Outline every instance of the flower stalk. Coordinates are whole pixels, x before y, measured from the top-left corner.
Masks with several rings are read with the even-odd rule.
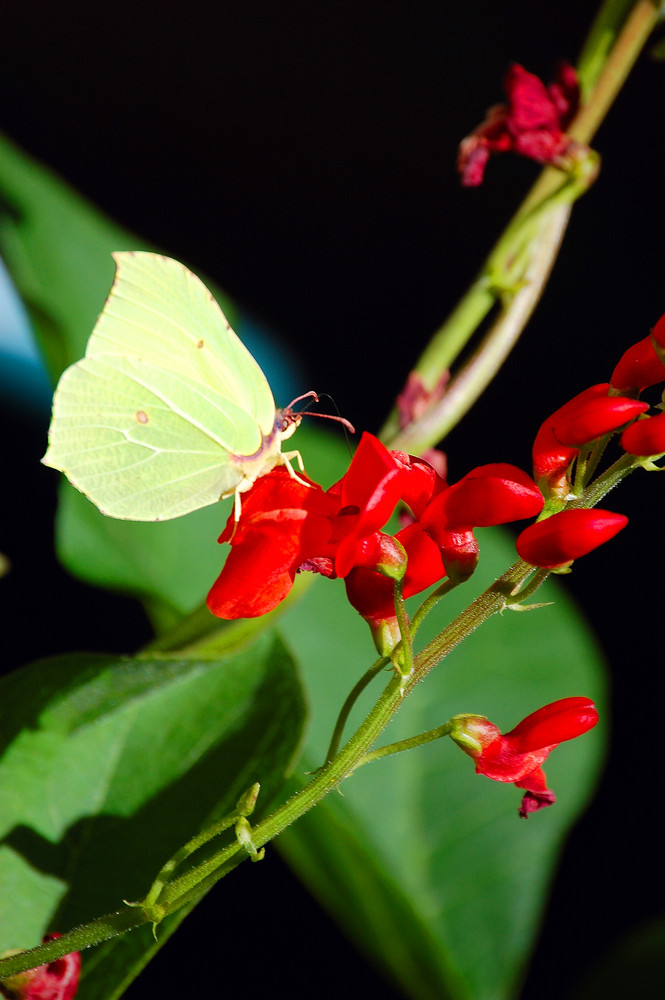
[[[595,156],[576,163],[570,176],[562,180],[560,171],[546,166],[485,262],[479,274],[444,324],[437,330],[413,369],[427,392],[432,392],[495,306],[500,305],[500,311],[479,348],[448,383],[443,397],[434,396],[429,408],[403,428],[397,408],[392,410],[378,435],[389,447],[420,454],[440,441],[468,411],[493,378],[521,334],[543,292],[563,238],[574,201],[589,188],[597,176],[598,162]],[[602,33],[593,28],[579,62],[585,71],[583,104],[567,130],[569,137],[582,145],[589,145],[659,19],[659,5],[651,0],[639,0],[625,17],[625,4],[617,5],[616,0],[606,0],[595,22],[604,24]],[[604,49],[608,35],[617,35],[609,53]],[[531,232],[526,246],[523,222],[528,219]]]

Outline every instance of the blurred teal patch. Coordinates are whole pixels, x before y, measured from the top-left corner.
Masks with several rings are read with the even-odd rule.
[[[47,413],[50,408],[52,389],[48,375],[39,353],[27,313],[11,282],[4,264],[0,259],[0,391],[2,399],[27,410]]]

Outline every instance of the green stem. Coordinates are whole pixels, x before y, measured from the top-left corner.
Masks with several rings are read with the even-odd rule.
[[[369,684],[390,662],[388,657],[380,657],[366,672],[351,690],[339,713],[325,760],[326,765],[337,754],[348,718],[358,698]]]
[[[430,407],[406,428],[400,428],[400,416],[394,407],[378,436],[391,447],[418,453],[434,445],[460,420],[496,373],[521,334],[541,295],[553,266],[570,214],[572,202],[592,183],[593,173],[570,186],[561,183],[561,173],[551,168],[545,168],[483,266],[479,275],[453,312],[435,334],[414,367],[426,391],[434,392],[448,370],[497,301],[503,300],[502,312],[485,337],[484,342],[465,367],[447,386],[442,400],[435,396]],[[581,144],[590,143],[659,18],[657,6],[650,0],[638,0],[624,21],[625,3],[609,0],[599,14],[591,36],[584,53],[587,88],[586,102],[569,128],[569,135]],[[493,273],[509,273],[524,246],[520,224],[529,214],[535,223],[522,272],[508,301],[492,283]],[[559,190],[566,202],[554,208],[550,200]],[[608,32],[616,41],[608,54],[605,46]],[[602,53],[602,59],[590,50],[592,44]]]
[[[358,762],[356,769],[364,765],[394,754],[406,751],[426,744],[430,742],[448,735],[452,729],[452,722],[449,721],[441,726],[418,735],[377,749],[369,752]]]
[[[57,959],[66,955],[106,941],[138,927],[147,922],[142,909],[125,907],[120,910],[100,917],[91,922],[71,930],[58,938],[4,959],[0,960],[0,981],[16,974]]]
[[[591,97],[583,106],[568,130],[569,135],[580,142],[589,143],[605,117],[649,37],[660,19],[660,4],[647,0],[638,0],[626,18],[593,89]],[[611,0],[610,6],[617,7],[616,0]]]
[[[411,631],[412,639],[416,635],[425,618],[429,613],[439,602],[442,598],[456,588],[462,581],[448,578],[438,587],[423,601],[414,614],[411,623]]]
[[[403,681],[413,672],[413,651],[411,629],[405,606],[403,592],[403,579],[395,580],[394,596],[395,611],[401,638],[399,645],[399,651],[392,654],[393,663],[400,672]]]

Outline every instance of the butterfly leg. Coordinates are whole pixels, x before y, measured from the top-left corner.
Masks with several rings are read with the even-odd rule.
[[[305,486],[311,486],[311,484],[300,478],[295,471],[291,462],[292,459],[296,459],[301,472],[305,472],[302,457],[299,451],[293,451],[286,453],[282,453],[281,458],[288,471],[290,476]]]

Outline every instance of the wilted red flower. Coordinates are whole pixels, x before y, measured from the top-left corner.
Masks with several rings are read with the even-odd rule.
[[[624,515],[596,509],[569,509],[555,514],[524,529],[516,540],[516,548],[520,558],[535,566],[546,568],[557,568],[585,555],[612,538],[627,524],[628,518]]]
[[[78,990],[81,962],[80,953],[74,952],[47,964],[23,972],[4,980],[0,984],[0,993],[14,1000],[72,1000]],[[44,942],[58,938],[58,933],[44,936]]]
[[[628,348],[619,361],[612,374],[611,381],[612,386],[620,390],[625,390],[635,388],[641,390],[665,380],[665,364],[662,357],[665,346],[665,314],[658,321],[649,335]]]
[[[504,88],[508,97],[508,105],[496,105],[488,110],[486,120],[459,145],[458,166],[464,186],[477,186],[482,182],[486,165],[492,153],[512,151],[541,163],[564,167],[568,165],[567,157],[574,145],[565,132],[579,106],[579,87],[576,70],[565,62],[560,65],[556,82],[546,87],[540,79],[515,63],[510,66],[504,79]]]
[[[665,453],[665,412],[652,417],[637,421],[625,430],[620,439],[620,444],[628,453],[638,456],[650,456]]]
[[[538,482],[545,480],[551,492],[564,494],[568,492],[567,471],[570,464],[577,456],[581,446],[617,429],[647,410],[649,404],[622,396],[609,396],[610,383],[601,383],[585,390],[563,404],[543,422],[536,436],[533,447],[533,462],[534,476]]]
[[[570,697],[548,704],[526,717],[509,733],[501,735],[499,728],[483,716],[459,715],[452,718],[453,727],[450,736],[475,762],[477,772],[497,781],[512,782],[518,787],[526,790],[519,812],[520,816],[526,818],[529,814],[555,802],[554,793],[547,789],[545,775],[541,766],[551,751],[560,743],[584,734],[598,722],[598,714],[593,702],[583,697]]]

